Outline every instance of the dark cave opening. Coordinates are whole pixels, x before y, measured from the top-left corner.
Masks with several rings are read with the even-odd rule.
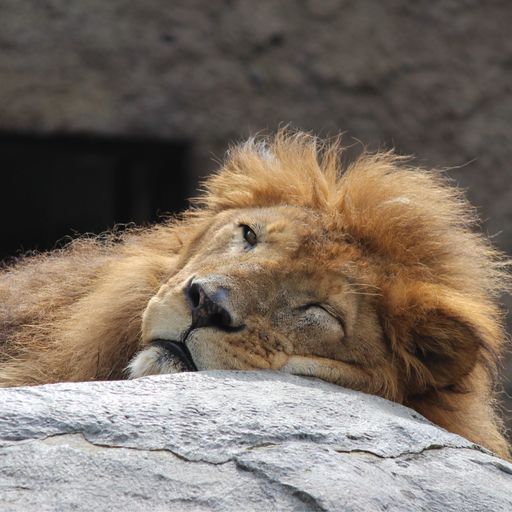
[[[186,207],[185,199],[189,189],[188,176],[190,145],[187,141],[169,141],[156,139],[67,135],[38,135],[2,133],[0,137],[0,170],[2,174],[0,192],[0,212],[2,223],[0,242],[0,260],[34,250],[48,250],[61,245],[66,237],[86,233],[99,233],[111,228],[116,224],[134,223],[139,225],[154,222],[167,213],[177,213]]]

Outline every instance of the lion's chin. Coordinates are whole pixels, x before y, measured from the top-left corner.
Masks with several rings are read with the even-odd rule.
[[[184,344],[162,340],[157,340],[149,346],[135,355],[127,366],[126,371],[128,378],[132,379],[150,375],[167,374],[191,371],[196,371],[197,369],[189,353]]]

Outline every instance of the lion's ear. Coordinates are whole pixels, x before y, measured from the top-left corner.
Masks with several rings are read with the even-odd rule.
[[[412,394],[424,393],[429,390],[454,389],[463,389],[463,380],[478,364],[482,364],[490,371],[495,365],[498,352],[504,336],[499,311],[496,306],[489,301],[481,298],[475,298],[436,286],[415,290],[414,295],[407,295],[406,303],[402,303],[402,311],[406,311],[395,324],[396,328],[394,339],[399,343],[395,346],[399,351],[405,364],[405,373],[404,377],[408,391]]]
[[[456,317],[441,309],[437,309],[427,313],[421,321],[414,325],[410,333],[408,348],[409,355],[414,360],[410,383],[413,391],[418,392],[425,391],[430,388],[441,389],[460,384],[462,378],[469,374],[475,366],[480,350],[485,345],[485,341],[472,324],[465,319]]]

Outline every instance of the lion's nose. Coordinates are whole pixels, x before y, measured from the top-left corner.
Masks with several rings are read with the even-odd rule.
[[[206,291],[205,287],[199,282],[192,281],[185,289],[185,293],[188,299],[192,313],[192,328],[213,326],[223,329],[229,329],[233,327],[232,317],[228,310],[220,304],[227,294],[227,290],[221,287]]]

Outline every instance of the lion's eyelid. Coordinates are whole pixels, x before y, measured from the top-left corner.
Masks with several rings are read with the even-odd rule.
[[[297,309],[305,311],[310,308],[315,307],[323,310],[332,317],[339,322],[344,332],[346,331],[345,326],[345,320],[343,314],[331,305],[327,303],[319,302],[312,302],[299,306]]]

